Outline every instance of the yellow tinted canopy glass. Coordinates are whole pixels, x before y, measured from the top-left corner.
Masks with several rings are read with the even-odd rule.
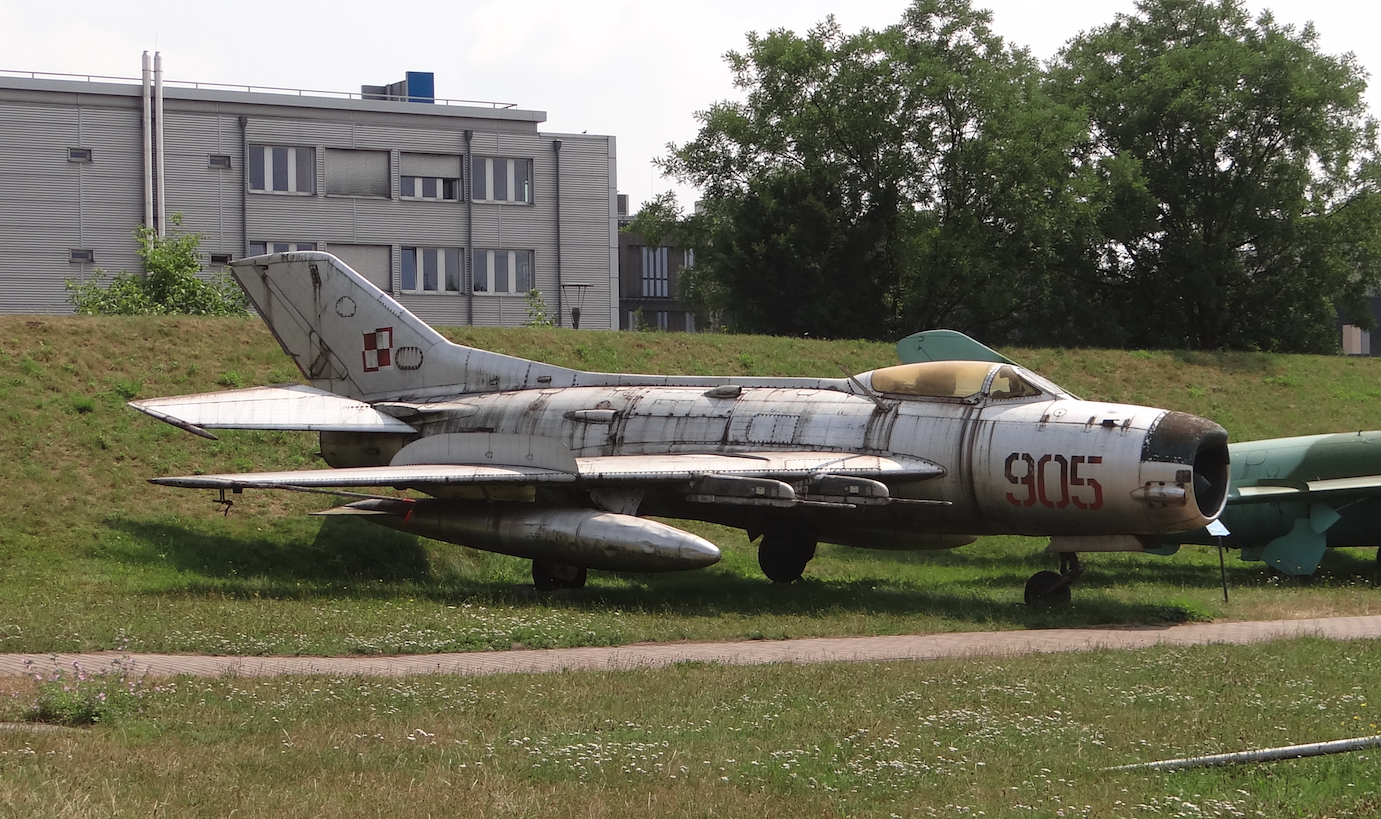
[[[877,370],[872,373],[872,387],[880,392],[904,395],[947,398],[966,398],[980,392],[989,373],[996,366],[990,362],[962,361],[936,361],[902,365]]]
[[[1040,390],[1021,377],[1012,366],[1002,366],[994,377],[989,388],[990,397],[995,400],[1033,397],[1041,394]]]

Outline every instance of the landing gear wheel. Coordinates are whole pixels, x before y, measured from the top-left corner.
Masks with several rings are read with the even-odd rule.
[[[799,579],[809,561],[815,556],[816,542],[804,536],[781,534],[765,534],[762,539],[758,549],[759,565],[765,575],[774,583],[785,584],[793,582]]]
[[[1033,608],[1050,608],[1067,606],[1071,601],[1071,584],[1068,578],[1056,572],[1047,570],[1038,572],[1029,579],[1025,588],[1024,598],[1027,605]]]
[[[532,575],[534,587],[539,591],[554,591],[560,589],[579,589],[584,587],[587,579],[587,568],[538,560],[533,560],[532,567]]]
[[[1060,572],[1046,571],[1038,572],[1029,579],[1025,589],[1024,598],[1027,605],[1034,608],[1044,608],[1063,607],[1070,604],[1072,586],[1083,573],[1077,553],[1063,552],[1059,554]]]

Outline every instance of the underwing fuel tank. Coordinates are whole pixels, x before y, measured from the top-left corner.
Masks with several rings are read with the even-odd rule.
[[[519,503],[469,503],[430,499],[410,500],[366,499],[317,514],[365,516],[372,522],[412,534],[507,555],[602,570],[638,572],[680,571],[706,567],[720,561],[721,553],[713,543],[688,532],[651,520],[598,510],[545,507]]]

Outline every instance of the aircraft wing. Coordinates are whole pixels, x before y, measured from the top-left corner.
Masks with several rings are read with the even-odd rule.
[[[1381,493],[1381,474],[1340,478],[1325,479],[1313,481],[1284,481],[1272,484],[1260,484],[1231,488],[1227,501],[1229,505],[1278,502],[1296,500],[1319,500],[1376,494]]]
[[[945,468],[923,459],[833,452],[780,452],[740,454],[671,454],[573,458],[563,463],[555,457],[515,458],[503,441],[497,441],[489,452],[501,455],[497,461],[482,463],[396,463],[387,466],[258,473],[225,474],[155,478],[152,483],[183,488],[233,489],[258,488],[334,488],[380,486],[405,486],[425,491],[431,486],[503,484],[546,484],[579,482],[600,485],[635,485],[647,483],[688,481],[707,476],[795,481],[824,475],[875,479],[923,480],[944,475]],[[541,453],[542,447],[528,447]]]
[[[321,488],[344,488],[404,485],[420,487],[471,484],[493,484],[568,483],[577,480],[575,475],[544,468],[513,466],[430,464],[230,474],[154,478],[151,483],[182,488],[226,489]]]
[[[288,384],[211,393],[130,401],[129,406],[159,420],[206,438],[215,439],[207,428],[277,430],[384,432],[416,433],[412,426],[377,410],[365,403],[300,384]]]
[[[771,478],[791,481],[821,475],[835,475],[881,479],[921,480],[942,476],[946,469],[930,461],[902,456],[877,456],[852,453],[808,452],[760,452],[737,454],[671,454],[576,458],[580,476],[585,481],[605,483],[635,483],[645,481],[683,481],[706,475]]]

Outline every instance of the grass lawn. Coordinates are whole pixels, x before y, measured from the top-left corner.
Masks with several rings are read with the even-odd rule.
[[[1032,612],[1019,602],[1026,577],[1055,563],[1036,539],[990,538],[949,553],[891,553],[823,546],[802,583],[776,588],[759,575],[753,547],[741,532],[694,523],[687,527],[720,544],[726,559],[706,571],[667,575],[594,574],[584,594],[537,598],[526,591],[528,563],[349,521],[306,517],[330,499],[273,492],[245,493],[226,517],[217,511],[210,494],[150,486],[144,479],[167,474],[307,468],[319,465],[312,434],[224,431],[219,441],[202,440],[125,408],[128,399],[292,381],[298,374],[257,319],[0,317],[0,487],[0,650],[34,652],[100,649],[237,653],[393,653],[707,639],[741,639],[1376,613],[1372,551],[1332,552],[1314,581],[1279,585],[1255,565],[1228,558],[1231,603],[1222,603],[1215,551],[1190,548],[1171,558],[1134,555],[1091,555],[1073,607],[1063,612]],[[1377,361],[1329,357],[1141,352],[1005,350],[1080,395],[1169,406],[1219,420],[1238,439],[1370,428],[1381,393]],[[837,375],[840,363],[854,372],[895,362],[891,345],[751,337],[467,328],[448,331],[455,339],[498,351],[591,369],[767,375]]]
[[[995,659],[739,668],[686,664],[658,670],[489,677],[144,679],[133,673],[77,680],[74,670],[36,669],[42,679],[0,679],[0,720],[22,719],[36,700],[52,711],[92,704],[101,721],[86,729],[0,730],[0,814],[57,816],[546,816],[1185,817],[1374,816],[1381,812],[1381,751],[1182,772],[1103,771],[1121,764],[1377,734],[1381,642],[1332,643],[1307,639],[1243,647],[1217,646]]]

